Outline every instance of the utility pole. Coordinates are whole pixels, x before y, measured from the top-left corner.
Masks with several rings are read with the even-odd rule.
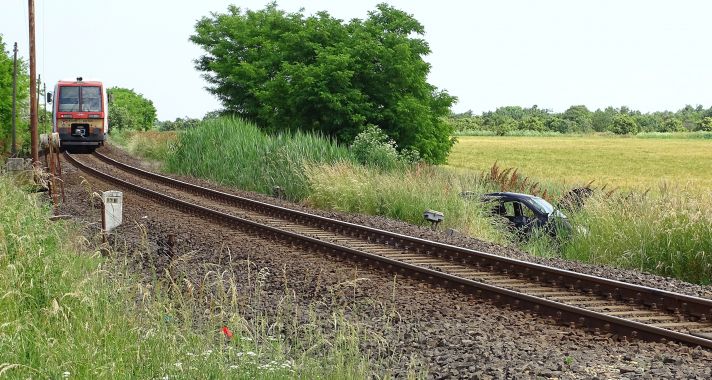
[[[43,114],[43,122],[45,133],[49,133],[49,130],[47,121],[47,97],[46,86],[46,82],[44,82],[43,85],[43,89],[42,93],[44,94],[43,99],[44,97],[44,106],[42,116]]]
[[[42,126],[40,117],[41,113],[39,106],[40,102],[40,96],[41,98],[42,94],[40,91],[42,81],[41,80],[41,74],[38,74],[37,78],[37,84],[36,89],[37,93],[37,97],[35,100],[37,104],[36,103],[36,107],[38,122],[38,133],[39,135],[40,127]]]
[[[18,50],[17,45],[17,41],[14,44],[13,74],[12,95],[12,119],[11,123],[12,127],[12,145],[11,152],[13,157],[17,155],[16,138],[16,95],[17,73],[17,54]]]
[[[36,77],[35,37],[35,19],[34,0],[28,0],[29,27],[30,69],[30,121],[31,149],[32,161],[33,165],[39,165],[38,138],[37,121],[38,123],[37,112],[37,100]]]

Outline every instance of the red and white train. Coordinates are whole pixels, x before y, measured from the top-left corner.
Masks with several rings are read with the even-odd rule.
[[[86,150],[91,151],[104,144],[108,133],[108,105],[106,91],[101,81],[83,81],[80,76],[76,81],[59,81],[54,88],[54,101],[52,106],[53,114],[53,131],[59,134],[61,148],[68,150]],[[50,94],[47,100],[52,101]]]

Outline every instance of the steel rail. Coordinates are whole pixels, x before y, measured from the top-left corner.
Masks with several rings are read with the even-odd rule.
[[[550,317],[557,323],[587,328],[595,333],[604,333],[653,341],[664,341],[671,340],[691,345],[697,345],[712,349],[712,340],[697,336],[641,323],[534,296],[392,259],[266,225],[180,200],[136,185],[91,168],[74,159],[71,155],[66,154],[67,159],[85,172],[134,191],[184,212],[208,216],[216,220],[251,231],[261,231],[301,245],[358,260],[374,266],[401,273],[407,276],[424,279],[442,286],[453,288],[504,304],[532,311],[536,314]],[[481,252],[415,238],[288,209],[194,185],[142,170],[119,162],[102,155],[96,154],[104,161],[117,164],[135,173],[201,193],[206,193],[232,202],[247,203],[276,210],[291,215],[299,216],[301,221],[315,220],[332,222],[337,225],[372,233],[378,233],[404,241],[430,244],[434,247],[466,253],[470,256],[502,259],[506,262],[525,265],[530,264],[539,270],[553,269],[557,272],[613,282],[617,285],[637,287],[659,294],[671,294],[685,299],[690,298],[695,300],[712,302],[708,300],[620,282],[501,257]],[[456,255],[461,261],[472,262],[465,257]],[[399,242],[385,241],[392,244]]]
[[[505,273],[520,273],[525,277],[563,287],[567,287],[616,299],[643,305],[656,309],[668,310],[677,314],[681,314],[705,320],[712,318],[712,300],[672,292],[663,290],[575,272],[511,258],[503,257],[489,253],[413,237],[294,210],[196,185],[144,170],[115,160],[102,154],[94,152],[95,156],[103,161],[141,176],[175,187],[201,195],[205,195],[238,205],[266,211],[296,221],[309,223],[320,227],[339,226],[342,233],[358,236],[363,234],[376,238],[378,242],[425,252],[437,256],[468,264],[473,264]]]

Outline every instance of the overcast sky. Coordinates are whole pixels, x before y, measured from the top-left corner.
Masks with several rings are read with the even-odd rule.
[[[415,16],[424,26],[432,52],[426,59],[432,66],[428,82],[460,98],[453,110],[460,112],[470,109],[478,113],[506,105],[532,106],[562,111],[574,104],[584,104],[591,109],[624,105],[646,112],[658,110],[676,110],[687,104],[712,106],[712,1],[593,1],[501,0],[497,1],[393,0],[388,3]],[[231,1],[209,0],[192,1],[124,0],[36,0],[38,71],[48,83],[80,76],[104,81],[107,85],[131,88],[153,100],[161,120],[187,116],[202,117],[206,112],[220,108],[219,102],[203,88],[206,84],[194,67],[193,61],[202,51],[187,39],[193,33],[196,20],[212,11],[224,12]],[[22,56],[28,57],[27,0],[0,0],[0,31],[9,51],[16,40]],[[379,1],[281,0],[278,7],[288,11],[304,8],[307,15],[324,9],[339,19],[365,18]],[[262,9],[268,1],[247,0],[233,3],[243,8]]]

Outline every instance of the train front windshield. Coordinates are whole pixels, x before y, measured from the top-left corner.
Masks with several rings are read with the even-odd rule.
[[[65,86],[60,88],[59,95],[59,112],[102,112],[101,89],[97,86]]]

